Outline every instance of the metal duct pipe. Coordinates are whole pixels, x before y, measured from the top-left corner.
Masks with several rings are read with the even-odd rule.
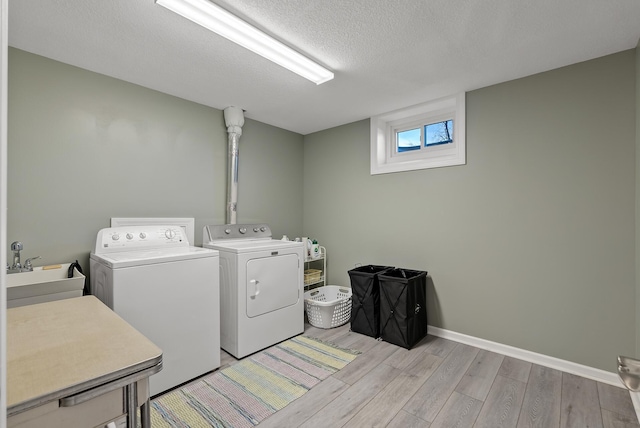
[[[231,106],[224,109],[224,117],[227,128],[228,136],[228,171],[227,196],[227,209],[226,224],[237,224],[237,219],[238,178],[238,168],[239,140],[242,133],[242,127],[244,124],[244,117],[242,108]]]

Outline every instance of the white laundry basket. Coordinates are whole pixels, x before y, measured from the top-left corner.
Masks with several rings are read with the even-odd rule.
[[[352,292],[349,287],[345,287],[333,285],[319,287],[304,293],[304,298],[307,315],[310,324],[316,327],[327,329],[337,327],[344,324],[350,320],[351,312],[351,300]]]

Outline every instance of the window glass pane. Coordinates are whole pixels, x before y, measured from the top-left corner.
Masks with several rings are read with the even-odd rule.
[[[452,143],[453,141],[453,120],[448,120],[441,122],[425,125],[425,146],[431,146]]]
[[[419,128],[398,132],[396,134],[396,150],[398,153],[403,152],[415,150],[419,150],[421,145],[421,129]]]

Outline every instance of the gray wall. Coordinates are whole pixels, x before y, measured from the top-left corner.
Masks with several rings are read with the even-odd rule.
[[[227,138],[222,111],[197,104],[11,48],[9,52],[8,153],[8,243],[19,239],[24,245],[23,257],[42,256],[36,265],[62,263],[78,259],[88,272],[88,255],[94,244],[97,230],[109,226],[111,217],[196,217],[196,243],[201,245],[203,225],[224,223],[226,206]],[[302,235],[302,190],[303,136],[247,119],[240,142],[238,222],[268,222],[277,236],[285,233],[295,236]]]
[[[433,280],[429,285],[429,322],[433,325],[612,371],[618,354],[633,354],[640,323],[636,323],[635,234],[635,149],[640,143],[636,130],[640,99],[635,93],[638,54],[630,51],[475,91],[467,95],[467,166],[373,176],[369,175],[369,122],[361,121],[304,137],[248,119],[241,140],[239,221],[271,223],[275,235],[311,236],[329,249],[329,282],[348,285],[347,271],[357,263],[392,265],[429,271]],[[193,103],[10,48],[9,59],[9,139],[8,243],[19,239],[25,243],[24,257],[42,255],[41,264],[63,263],[78,258],[84,266],[98,229],[108,226],[111,216],[195,216],[198,244],[202,225],[225,222],[226,134],[221,111]]]
[[[467,165],[461,166],[373,176],[369,174],[369,124],[367,120],[305,136],[304,234],[317,239],[328,249],[330,283],[349,285],[347,271],[357,263],[389,265],[429,271],[433,281],[429,285],[429,324],[614,372],[618,354],[633,354],[635,350],[635,122],[635,54],[632,50],[467,93]]]

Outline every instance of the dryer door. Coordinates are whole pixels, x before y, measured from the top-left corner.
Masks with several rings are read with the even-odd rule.
[[[297,254],[284,254],[280,255],[251,259],[246,262],[246,308],[247,316],[251,318],[289,306],[297,303],[300,297],[299,292],[301,285],[299,281],[299,263]]]

